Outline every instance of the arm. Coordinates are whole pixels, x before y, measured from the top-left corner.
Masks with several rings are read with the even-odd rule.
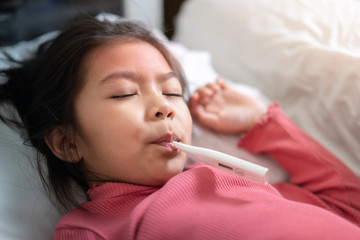
[[[238,144],[253,153],[266,153],[270,155],[284,167],[291,176],[290,183],[281,183],[274,185],[286,198],[319,206],[336,213],[360,225],[360,181],[347,167],[313,139],[303,132],[290,121],[276,104],[271,106],[267,115],[261,104],[255,100],[242,95],[229,87],[222,81],[217,81],[198,90],[190,100],[190,109],[196,121],[208,127],[221,132],[236,133],[243,131],[249,131]]]
[[[360,225],[360,179],[340,161],[312,138],[306,134],[287,118],[277,104],[273,104],[269,109],[268,115],[259,123],[252,128],[239,142],[239,146],[244,148],[253,153],[266,153],[270,155],[286,169],[290,176],[290,183],[283,183],[275,184],[275,186],[286,198],[319,206],[336,213],[359,225]]]

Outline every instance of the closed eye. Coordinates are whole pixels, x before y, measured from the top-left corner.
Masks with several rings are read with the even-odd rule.
[[[183,94],[173,93],[163,93],[163,95],[173,97],[183,97]]]
[[[117,95],[113,96],[110,98],[117,99],[123,99],[128,98],[132,96],[136,95],[136,93],[131,93],[133,94],[129,94]]]

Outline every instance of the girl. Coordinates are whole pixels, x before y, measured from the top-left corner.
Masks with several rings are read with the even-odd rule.
[[[19,67],[4,71],[9,80],[0,87],[0,102],[14,104],[22,121],[3,115],[1,119],[24,130],[27,138],[39,153],[38,160],[39,171],[45,186],[55,197],[58,203],[66,209],[77,206],[62,218],[55,229],[53,239],[290,239],[359,239],[360,233],[360,188],[360,180],[337,159],[299,129],[286,117],[276,103],[267,108],[262,104],[233,90],[221,79],[200,89],[190,98],[190,109],[196,121],[214,130],[229,133],[246,132],[238,145],[254,153],[268,153],[288,171],[292,182],[263,186],[201,164],[185,167],[187,155],[174,147],[172,140],[191,144],[192,117],[185,101],[187,96],[186,83],[178,64],[165,47],[149,31],[137,24],[129,22],[110,23],[89,17],[84,17],[74,22],[51,43],[40,50],[38,57],[22,63]],[[74,183],[85,191],[90,199],[81,205],[77,204],[77,189]]]

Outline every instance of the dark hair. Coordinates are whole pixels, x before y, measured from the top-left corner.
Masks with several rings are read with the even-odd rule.
[[[0,85],[0,104],[9,103],[15,107],[20,118],[0,115],[0,119],[9,125],[14,125],[25,133],[25,142],[29,142],[37,151],[37,166],[41,179],[46,190],[51,196],[55,197],[56,202],[59,209],[69,210],[78,204],[78,185],[85,191],[88,189],[86,174],[80,164],[69,161],[63,161],[55,156],[45,142],[45,137],[58,126],[63,126],[67,129],[76,130],[76,122],[73,103],[83,84],[80,72],[83,59],[88,53],[99,46],[116,40],[137,41],[143,41],[149,43],[161,52],[180,81],[186,93],[186,82],[178,63],[158,38],[154,36],[149,30],[137,23],[126,21],[118,21],[114,22],[102,21],[90,16],[82,16],[69,24],[61,34],[51,42],[42,45],[38,50],[37,55],[30,59],[22,62],[17,67],[1,71],[1,74],[7,76],[7,81]],[[71,154],[66,154],[66,158],[72,159]],[[67,153],[67,149],[63,145],[63,152]]]

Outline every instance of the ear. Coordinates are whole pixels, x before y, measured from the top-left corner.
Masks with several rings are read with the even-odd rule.
[[[53,153],[55,156],[64,161],[71,162],[76,163],[74,162],[79,162],[82,158],[77,151],[76,145],[70,134],[69,135],[68,130],[61,126],[59,126],[54,129],[46,136],[45,137],[45,141],[47,145]]]

